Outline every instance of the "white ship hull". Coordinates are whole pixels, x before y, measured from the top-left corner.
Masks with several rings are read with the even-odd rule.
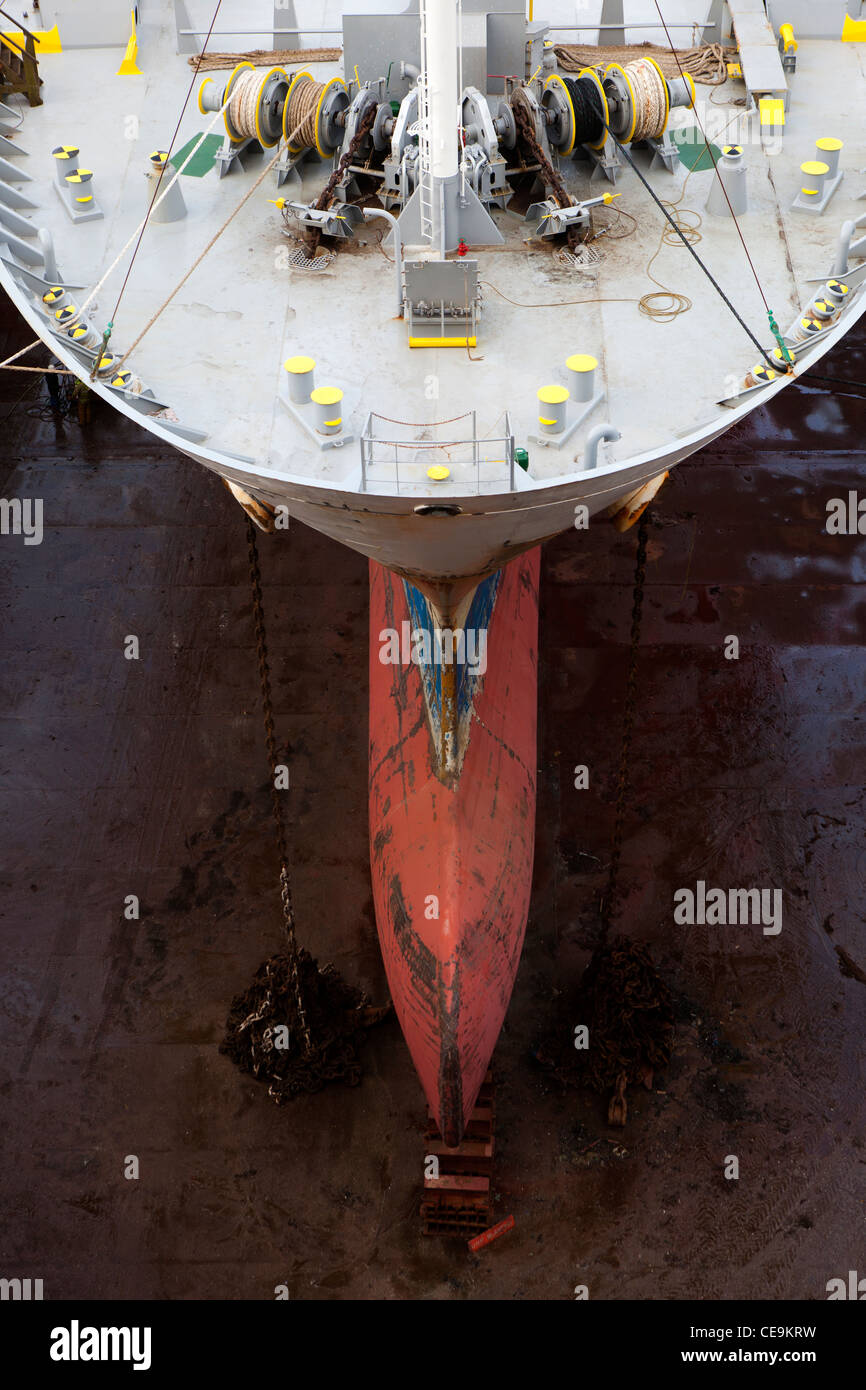
[[[468,587],[459,583],[487,574],[529,547],[575,527],[576,508],[584,506],[590,519],[612,508],[645,484],[705,447],[789,386],[796,378],[779,378],[759,395],[728,409],[708,426],[664,447],[609,466],[575,474],[550,485],[537,486],[519,470],[514,474],[520,490],[489,495],[436,494],[437,507],[459,507],[457,516],[418,515],[419,498],[369,494],[311,481],[309,477],[260,468],[203,447],[179,443],[175,434],[158,423],[146,419],[95,381],[90,386],[116,409],[162,441],[273,508],[284,507],[293,518],[410,579],[447,591],[453,584],[458,593]],[[836,327],[813,348],[803,369],[816,364],[839,343],[866,311],[865,295]],[[0,263],[0,283],[37,333],[45,329],[7,269]],[[51,349],[70,369],[80,371],[80,362],[54,340]]]
[[[738,223],[705,210],[713,172],[687,173],[674,155],[665,168],[642,146],[631,168],[620,159],[615,208],[630,212],[635,234],[598,238],[602,258],[594,280],[563,270],[554,245],[525,238],[526,225],[500,201],[478,209],[500,243],[469,248],[479,290],[475,347],[416,347],[418,324],[408,275],[399,292],[377,238],[342,242],[323,275],[285,269],[286,227],[268,202],[283,187],[310,209],[332,165],[310,149],[276,190],[267,149],[248,140],[236,158],[220,111],[188,101],[176,145],[191,146],[214,123],[232,162],[227,178],[177,176],[180,219],[148,223],[127,282],[125,274],[148,198],[146,151],[166,142],[190,79],[185,54],[199,50],[168,4],[150,7],[140,27],[142,76],[119,77],[117,50],[75,46],[43,59],[45,105],[21,109],[20,131],[10,128],[0,180],[0,283],[53,355],[120,413],[240,489],[408,578],[453,597],[521,551],[611,509],[772,399],[839,342],[866,310],[866,235],[849,231],[850,264],[839,229],[863,224],[866,130],[861,45],[816,36],[800,43],[782,141],[770,149],[760,126],[747,127],[748,206]],[[664,324],[643,313],[649,259],[666,222],[637,174],[643,168],[663,198],[703,214],[699,255],[743,315],[739,322],[677,239],[667,242],[653,272],[692,302],[691,310]],[[92,371],[41,300],[40,284],[54,278],[83,287],[72,291],[97,335],[115,311],[111,349],[151,392],[151,412]],[[568,353],[597,360],[597,396],[563,443],[539,437],[539,386],[565,380]],[[341,430],[331,441],[318,434],[310,406],[293,411],[287,399],[286,357],[315,354],[317,381],[342,387]],[[59,187],[52,144],[74,136],[93,165],[104,218],[73,225]],[[841,187],[817,216],[793,209],[802,160],[822,131],[841,133]],[[763,296],[798,355],[793,371],[740,394],[762,351],[773,350]],[[810,341],[796,342],[798,321],[834,272],[848,280],[847,298]],[[588,154],[555,158],[575,207],[605,184]],[[453,151],[431,146],[430,177],[452,198],[457,131]],[[477,38],[483,5],[465,4],[466,61],[481,62]],[[417,4],[385,6],[406,45],[417,32]],[[350,69],[363,4],[351,4],[343,29],[345,77]],[[407,107],[419,69],[404,61],[390,89]],[[498,97],[470,87],[473,121],[496,112]],[[730,81],[710,91],[727,99],[725,131],[740,116]],[[526,190],[525,156],[512,142],[506,162],[520,166],[511,183]],[[442,68],[453,39],[452,25],[427,57]],[[431,83],[431,132],[448,127],[447,119]],[[436,207],[429,252],[449,275],[461,268],[435,248]],[[42,228],[52,238],[56,261],[40,262]],[[770,28],[761,58],[781,68]],[[320,22],[339,25],[339,7],[327,0]],[[585,24],[605,17],[601,0],[591,0]],[[356,99],[379,88],[361,71]],[[529,449],[528,472],[515,465],[515,445]],[[498,0],[487,8],[494,20],[515,7]],[[118,127],[120,110],[138,133],[131,141]],[[340,88],[334,62],[316,70]],[[696,3],[686,17],[704,23],[707,7]],[[553,34],[566,9],[551,0]],[[483,134],[488,158],[497,148],[491,126]],[[592,436],[604,427],[608,441],[593,451]],[[450,464],[432,483],[429,462]],[[757,266],[753,283],[740,236]],[[461,431],[459,449],[449,445],[449,430]],[[372,74],[380,55],[363,50]]]

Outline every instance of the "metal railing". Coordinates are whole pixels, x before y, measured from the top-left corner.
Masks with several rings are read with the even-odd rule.
[[[36,42],[35,35],[21,22],[16,19],[0,5],[0,14],[13,23],[15,28],[12,32],[20,30],[25,37],[23,49],[16,41],[12,39],[11,34],[0,31],[0,37],[6,46],[12,49],[24,59],[30,58],[35,61],[36,53],[35,46]],[[26,43],[29,38],[30,44]]]
[[[22,33],[35,41],[35,34],[25,26],[22,21],[18,20],[0,5],[0,14],[14,23],[15,31],[21,29]]]
[[[410,424],[402,424],[401,428],[430,430],[440,424],[455,424],[462,420],[471,421],[470,433],[462,439],[422,439],[415,435],[399,439],[382,437],[376,433],[374,421],[379,420],[388,425],[401,424],[369,412],[360,441],[361,459],[361,491],[384,486],[400,495],[410,494],[434,501],[437,491],[450,495],[480,495],[483,483],[507,483],[510,492],[515,488],[515,441],[507,411],[505,412],[505,434],[478,436],[476,411],[472,411],[451,421]],[[449,476],[440,483],[427,478],[428,467],[441,463],[449,469]],[[492,468],[502,469],[497,475],[490,472]]]

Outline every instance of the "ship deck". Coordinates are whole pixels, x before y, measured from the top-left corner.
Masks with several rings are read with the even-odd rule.
[[[608,419],[622,434],[601,462],[621,462],[707,427],[728,411],[717,404],[758,360],[755,348],[683,246],[664,245],[650,267],[657,280],[694,306],[670,322],[659,323],[639,312],[640,298],[659,286],[648,276],[650,258],[660,249],[662,214],[627,167],[619,178],[613,207],[637,220],[629,236],[627,220],[604,209],[598,218],[613,230],[595,244],[602,258],[592,277],[564,266],[551,244],[529,243],[522,216],[503,210],[494,219],[505,237],[503,247],[476,251],[484,298],[476,349],[409,349],[406,325],[395,314],[394,272],[382,221],[361,228],[355,243],[340,252],[323,273],[287,270],[282,217],[266,200],[277,196],[271,173],[239,212],[132,353],[128,364],[184,424],[206,432],[206,448],[255,461],[259,472],[294,475],[344,486],[358,485],[360,435],[369,412],[422,425],[476,411],[478,435],[494,438],[504,431],[505,411],[519,445],[537,429],[537,387],[566,377],[565,360],[572,352],[598,357],[608,398],[559,450],[531,446],[532,474],[538,484],[572,475],[579,468],[586,431]],[[117,77],[118,50],[69,50],[43,59],[44,106],[25,110],[19,141],[30,157],[19,162],[35,181],[22,187],[39,205],[30,216],[53,233],[61,276],[92,288],[128,241],[147,207],[147,155],[167,146],[192,73],[177,52],[172,7],[163,6],[159,25],[144,16],[139,32],[141,79]],[[866,125],[855,117],[866,91],[864,46],[819,39],[800,42],[782,146],[767,152],[744,112],[742,82],[697,88],[704,118],[715,141],[743,143],[749,170],[750,210],[739,221],[765,297],[784,331],[817,288],[807,282],[830,271],[841,222],[866,210]],[[183,221],[148,226],[114,320],[113,352],[123,354],[258,179],[271,154],[245,154],[245,167],[220,181],[215,174],[180,178],[188,214]],[[647,173],[658,196],[702,218],[696,250],[745,320],[768,349],[767,313],[731,217],[714,217],[703,209],[713,172]],[[317,359],[317,384],[334,384],[345,390],[344,412],[356,439],[338,450],[319,450],[278,403],[284,359],[301,352]],[[52,147],[68,141],[78,144],[106,218],[73,227],[53,187]],[[813,155],[816,136],[834,134],[845,141],[840,165],[846,177],[820,217],[790,210],[802,178],[798,166]],[[560,165],[568,190],[586,197],[611,188],[604,182],[589,183],[590,164],[567,160]],[[112,316],[129,257],[112,273],[91,311],[99,328]],[[331,168],[320,162],[304,162],[303,188],[291,185],[293,199],[314,200]],[[174,147],[181,149],[212,119],[200,116],[192,95]],[[508,473],[494,462],[485,463],[479,491],[501,491]],[[423,481],[429,453],[401,473],[404,484]],[[394,491],[387,469],[367,490]],[[325,6],[321,22],[337,27],[337,7]],[[312,68],[318,80],[340,70],[333,63]],[[454,438],[455,426],[442,426],[431,438]],[[667,5],[674,21],[683,6]],[[634,156],[649,171],[647,153]]]

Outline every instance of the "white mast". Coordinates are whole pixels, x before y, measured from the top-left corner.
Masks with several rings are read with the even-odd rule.
[[[460,23],[462,0],[419,0],[420,37],[419,120],[419,164],[417,188],[401,214],[405,245],[410,246],[418,239],[443,255],[457,247],[462,235],[472,244],[499,245],[504,239],[473,189],[461,180],[460,122],[460,77],[462,66]]]
[[[430,133],[431,171],[434,180],[452,178],[458,171],[458,34],[457,0],[421,0],[426,31],[427,86]]]

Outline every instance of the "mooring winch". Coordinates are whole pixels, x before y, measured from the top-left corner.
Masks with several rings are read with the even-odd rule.
[[[292,75],[279,65],[260,75],[250,62],[239,62],[222,87],[209,76],[198,91],[201,112],[222,112],[227,137],[215,160],[220,176],[228,172],[244,148],[255,140],[263,148],[282,147],[274,172],[279,187],[308,153],[333,162],[331,178],[310,209],[299,200],[273,200],[301,229],[312,246],[322,236],[350,239],[362,219],[347,211],[372,187],[385,207],[399,213],[403,244],[431,243],[444,254],[460,244],[493,245],[503,240],[489,209],[506,206],[515,173],[536,173],[537,187],[525,219],[543,239],[565,235],[572,248],[591,231],[591,209],[611,198],[577,199],[567,189],[557,162],[581,153],[595,161],[597,171],[614,182],[620,169],[620,148],[639,143],[649,145],[655,157],[672,170],[679,155],[667,132],[672,108],[694,106],[695,86],[689,74],[667,80],[653,57],[583,69],[574,77],[553,73],[543,64],[540,78],[505,78],[505,96],[490,97],[471,83],[455,94],[458,114],[451,141],[440,135],[434,143],[428,128],[435,102],[420,70],[411,63],[399,63],[400,81],[410,84],[400,99],[389,98],[387,77],[347,83],[338,76],[318,83],[307,70]]]
[[[272,68],[262,77],[250,62],[241,62],[231,73],[224,87],[220,88],[210,76],[204,80],[198,94],[198,106],[202,113],[222,111],[227,139],[216,158],[220,177],[227,173],[241,152],[255,139],[263,149],[274,148],[282,137],[290,155],[297,157],[309,149],[315,149],[322,158],[330,158],[343,143],[349,95],[343,78],[334,77],[323,83],[317,82],[309,72],[303,71],[291,76],[280,66]]]
[[[612,62],[602,69],[585,68],[574,78],[553,74],[546,79],[541,100],[549,145],[561,156],[569,156],[579,145],[587,150],[610,178],[616,165],[615,150],[604,151],[610,131],[622,145],[649,143],[658,157],[672,169],[676,152],[666,134],[671,110],[677,107],[692,109],[695,99],[694,81],[688,73],[674,79],[666,79],[655,59],[642,57],[625,64]]]

